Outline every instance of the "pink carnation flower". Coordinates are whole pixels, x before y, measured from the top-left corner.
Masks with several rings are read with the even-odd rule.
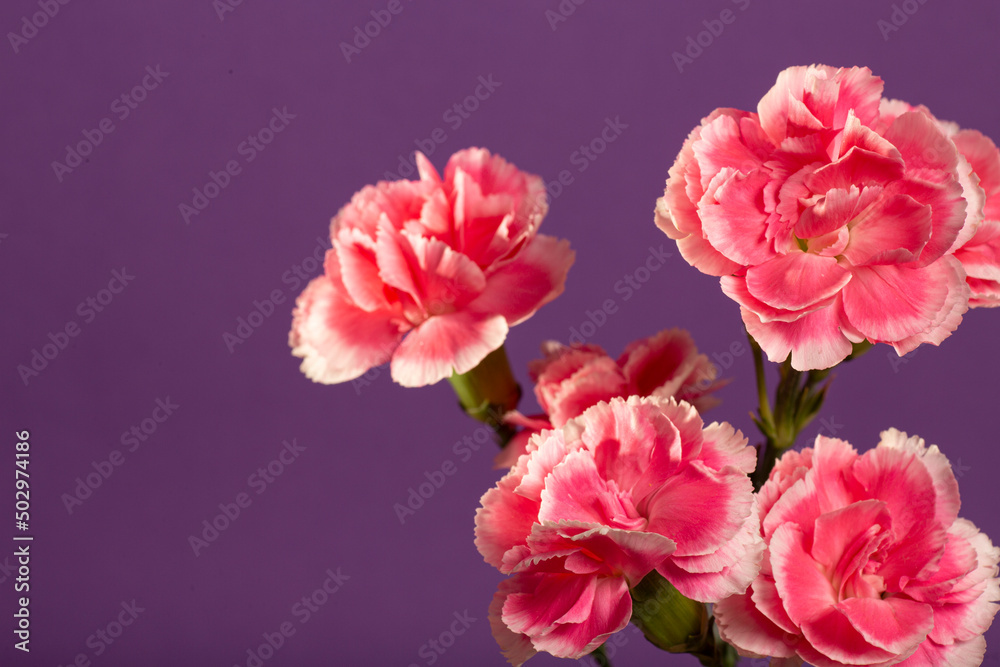
[[[718,108],[691,132],[670,172],[664,196],[657,202],[656,224],[676,242],[685,260],[705,273],[721,277],[723,291],[740,304],[744,325],[773,362],[790,361],[796,370],[824,369],[836,365],[852,352],[852,344],[864,341],[891,343],[901,356],[923,343],[938,344],[958,326],[970,300],[965,271],[954,253],[956,241],[982,220],[982,190],[961,172],[961,157],[943,129],[928,114],[915,109],[884,120],[880,115],[882,81],[865,68],[838,69],[826,66],[793,67],[782,72],[755,112]]]
[[[655,569],[689,598],[708,603],[742,591],[758,572],[762,546],[749,473],[755,468],[756,456],[741,434],[726,423],[705,426],[692,406],[669,399],[633,397],[600,403],[559,429],[536,434],[512,470],[484,495],[476,517],[476,545],[486,561],[513,577],[502,583],[489,612],[494,635],[510,662],[518,666],[539,650],[561,657],[578,658],[592,651],[630,621],[632,605],[629,590]]]
[[[574,256],[567,242],[535,233],[546,211],[544,182],[482,149],[466,149],[451,156],[442,179],[422,153],[416,155],[421,180],[385,182],[363,188],[333,219],[331,229],[332,248],[326,255],[325,274],[313,280],[297,300],[289,341],[295,355],[303,358],[301,369],[312,380],[329,384],[348,381],[391,359],[391,377],[403,386],[423,386],[473,369],[485,356],[502,345],[510,327],[521,322],[561,293]]]
[[[701,413],[721,402],[710,394],[727,383],[716,380],[717,370],[704,353],[700,355],[688,331],[674,328],[661,331],[655,335],[630,343],[616,362],[600,346],[589,344],[567,346],[553,340],[542,344],[543,358],[529,363],[529,373],[535,384],[535,396],[546,414],[528,417],[512,412],[507,422],[523,428],[498,456],[495,462],[496,467],[510,467],[525,450],[525,445],[532,434],[543,429],[561,427],[569,420],[601,401],[607,401],[614,397],[643,396],[672,397],[689,402]]]
[[[949,463],[936,446],[926,447],[923,440],[892,429],[883,432],[879,445],[861,456],[845,441],[818,436],[814,448],[784,453],[758,495],[761,530],[767,549],[761,571],[745,594],[730,597],[714,607],[722,636],[745,655],[774,656],[784,665],[799,665],[804,660],[817,667],[843,667],[847,665],[926,667],[972,667],[981,664],[985,650],[983,634],[992,622],[1000,595],[997,564],[1000,552],[971,522],[958,518],[960,503],[958,486]]]

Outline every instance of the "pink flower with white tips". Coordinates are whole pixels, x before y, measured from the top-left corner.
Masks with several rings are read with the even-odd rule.
[[[860,455],[847,442],[818,435],[814,447],[783,454],[759,493],[761,535],[768,546],[761,571],[745,594],[733,596],[716,605],[715,614],[723,638],[745,655],[774,656],[772,663],[792,667],[805,661],[817,667],[888,667],[978,667],[987,649],[983,634],[989,628],[1000,600],[1000,582],[997,578],[1000,550],[970,522],[958,517],[960,502],[958,485],[947,458],[934,446],[927,447],[922,439],[891,429],[883,432],[879,446]]]
[[[628,623],[633,609],[629,591],[654,569],[690,599],[709,603],[743,591],[758,572],[762,546],[749,473],[755,468],[756,453],[730,425],[715,423],[706,426],[691,405],[671,399],[630,397],[596,404],[558,430],[544,431],[530,439],[527,452],[495,487],[484,495],[476,517],[476,545],[486,561],[513,577],[502,584],[489,611],[494,635],[510,662],[518,666],[539,650],[561,657],[578,658],[592,651]]]
[[[744,324],[772,362],[788,359],[796,370],[827,369],[844,360],[861,341],[889,343],[901,356],[923,343],[939,344],[955,330],[969,306],[970,290],[962,263],[954,255],[957,240],[966,236],[983,220],[983,190],[961,170],[968,165],[942,127],[924,111],[912,110],[887,119],[880,114],[883,83],[866,68],[808,67],[787,68],[757,106],[757,113],[718,108],[692,131],[671,169],[664,196],[657,201],[656,224],[677,243],[683,257],[702,272],[721,277],[722,290],[740,305]]]
[[[331,227],[332,248],[327,254],[324,275],[313,280],[297,300],[289,341],[295,355],[303,358],[302,371],[314,381],[330,384],[351,380],[389,360],[393,379],[403,386],[422,386],[469,371],[504,342],[509,328],[523,321],[561,293],[574,255],[566,241],[535,233],[547,210],[544,182],[481,148],[460,151],[451,157],[441,178],[423,154],[416,154],[420,180],[385,182],[363,188],[334,218]]]

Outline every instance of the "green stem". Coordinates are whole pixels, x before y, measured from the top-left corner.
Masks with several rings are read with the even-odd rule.
[[[764,437],[757,467],[751,476],[755,490],[759,490],[767,480],[778,458],[795,444],[797,437],[814,418],[821,408],[831,380],[831,369],[804,371],[794,370],[789,359],[779,366],[779,380],[772,409],[768,396],[762,350],[756,342],[750,337],[753,352],[759,408],[759,412],[753,418]],[[869,347],[862,344],[855,347],[855,353],[850,358],[862,354]]]
[[[761,420],[766,424],[773,425],[773,418],[767,394],[766,379],[764,372],[764,366],[762,350],[755,340],[748,333],[754,360],[760,415]]]
[[[460,406],[467,415],[491,426],[496,433],[501,447],[505,446],[514,435],[515,429],[503,422],[503,415],[516,408],[521,396],[521,389],[514,378],[503,345],[489,354],[472,370],[464,374],[454,374],[448,379],[459,400]]]
[[[751,475],[751,479],[753,483],[754,490],[759,491],[767,480],[778,458],[778,450],[769,440],[764,443],[762,457],[758,462],[757,466]]]

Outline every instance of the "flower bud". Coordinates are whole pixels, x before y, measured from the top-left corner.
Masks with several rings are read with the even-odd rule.
[[[633,603],[632,621],[652,644],[663,650],[673,653],[692,653],[703,665],[732,667],[736,665],[738,656],[733,648],[719,639],[706,605],[683,596],[673,585],[654,570],[630,591]]]

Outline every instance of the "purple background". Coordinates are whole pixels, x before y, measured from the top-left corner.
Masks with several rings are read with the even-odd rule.
[[[368,385],[315,385],[302,376],[285,342],[296,288],[290,272],[312,254],[335,212],[362,186],[380,179],[439,127],[446,136],[429,157],[440,169],[452,151],[482,145],[551,181],[565,168],[575,180],[554,199],[542,232],[570,239],[578,255],[563,296],[511,332],[506,347],[521,382],[543,338],[564,339],[608,298],[618,309],[591,339],[616,356],[628,341],[670,326],[686,327],[734,380],[709,419],[730,420],[753,437],[750,354],[726,358],[731,346],[746,351],[737,308],[710,278],[689,267],[652,223],[652,208],[683,139],[700,118],[719,105],[753,109],[781,69],[794,64],[868,65],[886,81],[886,95],[928,105],[938,115],[1000,139],[995,79],[1000,11],[994,3],[909,2],[914,15],[884,36],[877,22],[892,20],[891,2],[586,2],[553,28],[546,14],[558,1],[489,3],[402,1],[402,10],[348,63],[340,47],[388,3],[244,2],[220,18],[211,0],[66,4],[26,43],[0,45],[3,162],[0,170],[0,337],[2,541],[0,565],[12,551],[14,431],[31,430],[31,655],[12,650],[13,580],[1,569],[0,664],[62,666],[82,653],[95,665],[246,665],[247,651],[288,620],[297,630],[265,665],[429,665],[423,644],[447,631],[456,611],[476,619],[435,665],[504,665],[484,615],[500,575],[481,560],[472,543],[472,518],[480,496],[496,480],[490,444],[463,462],[452,446],[477,428],[458,412],[448,384],[403,391],[383,372]],[[883,345],[838,372],[832,395],[808,439],[822,428],[866,450],[893,425],[941,445],[961,478],[965,517],[1000,539],[997,485],[998,312],[978,309],[941,348],[924,348],[901,362]],[[459,470],[402,526],[392,507],[450,459]],[[253,503],[197,557],[187,539],[243,491]],[[61,498],[115,449],[125,462],[70,515]],[[615,665],[695,665],[694,659],[659,653],[629,629]],[[241,171],[188,225],[178,210],[231,159]],[[27,386],[16,371],[72,320],[81,330]],[[351,578],[304,625],[291,606],[321,585],[328,567]],[[276,289],[285,301],[232,353],[222,338]],[[79,167],[58,177],[51,166],[106,117],[114,126]],[[681,73],[672,57],[726,8],[736,17]],[[306,450],[258,495],[247,479],[293,438]],[[661,245],[675,255],[628,299],[614,287]],[[276,106],[296,117],[249,163],[240,143],[267,124]],[[157,398],[180,405],[133,453],[120,436],[152,415]],[[89,636],[114,621],[124,600],[145,609],[100,656]],[[608,117],[628,126],[582,173],[573,152],[598,137]],[[147,65],[169,73],[125,119],[112,102],[142,82]],[[78,305],[99,294],[122,266],[136,278],[91,320]],[[482,75],[501,85],[456,128],[445,112],[474,92]],[[36,0],[10,0],[0,8],[0,31],[20,31],[23,17],[40,11]],[[992,629],[987,664],[1000,661],[1000,630]],[[562,664],[542,655],[531,664]]]

